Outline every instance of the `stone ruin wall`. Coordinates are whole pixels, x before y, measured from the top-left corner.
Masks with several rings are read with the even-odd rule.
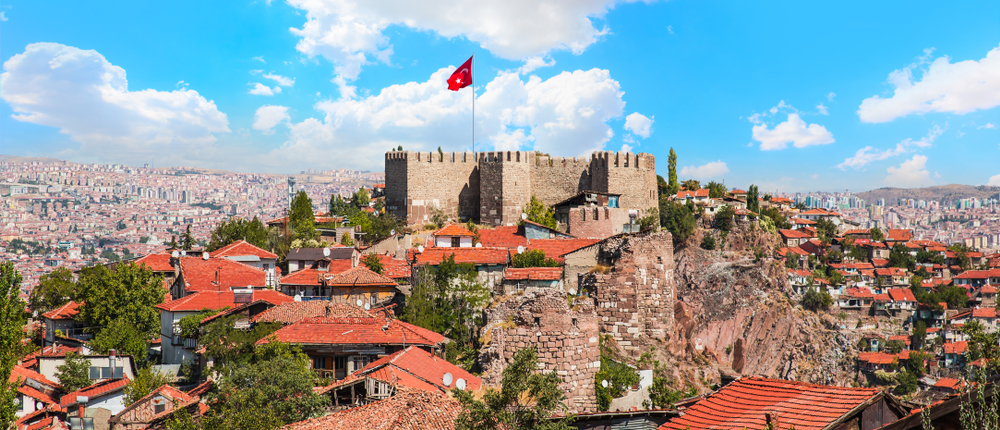
[[[480,354],[480,360],[484,368],[483,378],[486,385],[499,385],[506,365],[520,349],[533,346],[537,349],[541,372],[555,371],[563,380],[560,387],[566,396],[564,402],[572,413],[593,412],[597,410],[595,383],[596,375],[600,367],[600,355],[598,337],[598,321],[592,302],[582,299],[570,306],[563,292],[531,289],[519,297],[513,297],[487,310],[488,323],[483,332],[489,339]]]
[[[621,194],[620,208],[644,209],[657,207],[655,161],[653,155],[597,151],[590,157],[551,157],[531,151],[467,152],[418,152],[401,151],[385,153],[387,209],[411,224],[427,222],[431,204],[441,208],[450,216],[462,219],[476,219],[485,224],[503,225],[517,223],[523,207],[533,194],[547,205],[553,205],[581,191],[597,191]]]
[[[594,273],[585,278],[583,288],[594,295],[601,333],[610,334],[626,352],[637,358],[644,352],[640,346],[643,337],[664,340],[674,324],[674,298],[675,286],[672,236],[666,231],[650,234],[612,238],[600,245],[598,260],[604,264],[613,265],[613,270],[607,274]]]

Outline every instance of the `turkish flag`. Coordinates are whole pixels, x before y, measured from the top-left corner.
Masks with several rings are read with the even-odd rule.
[[[470,57],[467,61],[460,66],[458,68],[447,80],[449,89],[453,91],[457,91],[462,88],[472,85],[472,65],[473,57]]]

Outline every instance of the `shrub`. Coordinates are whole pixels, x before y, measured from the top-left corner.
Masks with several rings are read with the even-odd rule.
[[[706,250],[714,250],[716,246],[715,238],[710,235],[705,235],[701,243],[700,247]]]

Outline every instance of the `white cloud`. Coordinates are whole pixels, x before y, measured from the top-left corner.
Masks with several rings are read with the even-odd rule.
[[[251,128],[264,132],[264,134],[272,134],[277,125],[284,122],[290,122],[290,117],[288,113],[288,107],[275,105],[267,105],[259,107],[255,113],[254,122]]]
[[[992,186],[1000,186],[1000,174],[992,176],[988,179],[987,185]]]
[[[867,146],[858,150],[854,156],[846,159],[840,164],[837,167],[843,170],[850,168],[858,169],[874,161],[884,160],[888,158],[912,152],[914,148],[927,148],[945,131],[936,125],[929,130],[927,135],[919,140],[914,141],[910,138],[905,139],[897,144],[894,149],[880,150],[871,146]]]
[[[281,89],[278,85],[272,88],[267,86],[260,83],[252,83],[248,84],[254,86],[248,90],[249,94],[256,95],[268,96],[272,96],[277,93],[281,93]]]
[[[829,115],[828,110],[828,109],[824,104],[820,103],[816,105],[817,112],[821,115]]]
[[[523,75],[528,74],[533,71],[539,68],[546,67],[550,67],[556,64],[554,58],[547,61],[545,57],[539,56],[535,56],[526,59],[523,65],[518,69],[519,73]]]
[[[8,19],[5,15],[5,11],[0,11],[0,22],[4,22],[8,21]]]
[[[471,92],[456,92],[447,90],[446,78],[453,72],[450,68],[441,68],[424,82],[412,82],[386,87],[376,94],[360,98],[323,101],[314,106],[325,115],[290,124],[289,140],[284,145],[261,158],[278,166],[294,166],[288,170],[300,170],[314,166],[327,166],[330,161],[367,169],[381,169],[384,150],[401,145],[408,150],[434,150],[440,145],[447,151],[463,151],[471,148]],[[476,124],[477,150],[503,150],[532,149],[565,156],[582,156],[603,148],[614,134],[607,122],[623,115],[624,103],[620,87],[607,70],[593,69],[562,73],[546,80],[533,76],[524,80],[515,72],[502,72],[488,84],[476,102]]]
[[[997,126],[991,123],[987,123],[987,124],[977,127],[977,129],[995,129],[996,127]]]
[[[671,35],[675,34],[673,29],[672,26],[668,25],[667,29],[670,35],[671,33]]]
[[[257,56],[252,58],[253,61],[258,61],[262,63],[266,64],[266,62],[262,56]]]
[[[925,168],[928,157],[921,155],[914,155],[911,159],[903,162],[898,167],[892,166],[887,169],[888,175],[883,181],[885,185],[893,187],[904,188],[914,188],[927,186],[935,184],[929,173]]]
[[[293,78],[289,78],[279,75],[272,73],[268,73],[263,75],[264,78],[269,79],[274,81],[281,86],[290,87],[294,85],[295,79]]]
[[[836,95],[834,92],[829,92],[826,97],[828,100],[828,101],[832,102]]]
[[[924,63],[931,53],[925,49],[925,56],[917,63],[889,73],[888,83],[895,87],[893,97],[882,98],[877,95],[862,101],[858,113],[862,122],[875,123],[886,122],[912,114],[922,114],[930,112],[944,112],[958,114],[964,114],[982,109],[987,109],[1000,105],[1000,47],[991,49],[981,61],[970,60],[952,63],[946,55],[932,61],[919,82],[913,80],[913,69]]]
[[[648,138],[652,132],[652,126],[655,117],[647,117],[637,112],[634,112],[626,117],[624,128],[629,131],[643,138]]]
[[[806,124],[797,113],[790,113],[786,121],[778,124],[771,130],[766,123],[760,122],[753,126],[752,131],[754,140],[760,142],[760,150],[778,150],[785,149],[789,143],[798,148],[833,143],[835,140],[832,134],[824,126],[817,124]]]
[[[335,64],[335,83],[342,86],[357,78],[362,66],[376,62],[389,63],[394,49],[384,31],[390,26],[395,25],[419,31],[431,32],[446,38],[463,37],[503,59],[520,60],[564,49],[578,54],[610,31],[607,27],[597,28],[591,18],[601,18],[618,3],[632,0],[455,0],[444,2],[421,2],[390,0],[288,0],[291,6],[305,11],[307,20],[301,28],[290,28],[291,32],[300,38],[296,48],[308,56],[322,56]]]
[[[689,177],[697,179],[707,179],[723,175],[729,172],[729,170],[725,162],[720,161],[710,162],[701,166],[686,166],[682,168],[680,174],[685,177]]]
[[[207,100],[196,91],[184,88],[168,92],[151,89],[129,91],[125,70],[110,63],[99,52],[53,43],[34,43],[26,46],[24,52],[13,56],[4,63],[4,72],[0,77],[0,97],[10,105],[14,112],[12,119],[56,128],[80,144],[79,150],[70,150],[72,154],[98,161],[113,158],[114,162],[139,163],[155,157],[160,165],[201,159],[214,150],[215,133],[229,133],[227,116],[218,110],[214,102]]]

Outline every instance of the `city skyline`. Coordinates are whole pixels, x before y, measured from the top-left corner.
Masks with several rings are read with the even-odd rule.
[[[383,152],[402,145],[405,150],[471,151],[471,88],[449,92],[445,78],[474,52],[476,56],[477,150],[537,150],[557,156],[584,156],[595,150],[646,152],[658,157],[658,173],[665,175],[667,153],[672,146],[679,155],[679,176],[784,192],[855,190],[952,184],[999,185],[1000,49],[996,43],[998,5],[979,1],[960,8],[923,3],[864,5],[869,13],[853,15],[850,5],[832,8],[774,3],[762,5],[597,1],[585,5],[553,3],[554,16],[540,15],[534,5],[495,6],[496,14],[459,2],[455,15],[372,4],[294,0],[194,6],[186,10],[163,10],[143,4],[65,5],[57,10],[19,1],[4,9],[0,60],[4,63],[0,96],[0,153],[106,164],[188,166],[244,172],[292,174],[307,170],[349,169],[382,171]]]

